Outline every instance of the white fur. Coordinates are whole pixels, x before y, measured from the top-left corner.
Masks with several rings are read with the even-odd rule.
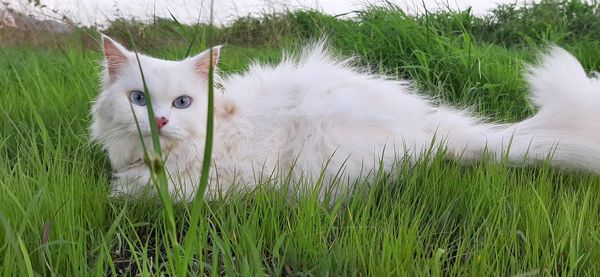
[[[363,72],[350,65],[350,61],[334,59],[320,42],[306,49],[298,59],[288,56],[276,66],[253,64],[245,73],[228,76],[222,80],[222,87],[215,97],[215,127],[213,161],[208,196],[233,188],[250,187],[272,177],[290,177],[294,180],[304,179],[313,184],[322,173],[326,181],[341,176],[346,185],[377,170],[382,163],[385,171],[406,154],[415,159],[432,146],[445,146],[451,156],[467,161],[482,158],[486,150],[499,155],[507,151],[509,159],[516,164],[540,161],[552,155],[551,164],[600,172],[600,112],[597,107],[600,102],[600,84],[598,80],[588,78],[576,59],[561,48],[552,48],[538,67],[532,67],[527,77],[532,90],[532,100],[539,110],[533,117],[514,124],[498,124],[486,123],[464,111],[436,105],[411,91],[407,83]],[[173,177],[180,178],[171,183],[172,191],[180,185],[185,197],[192,196],[198,182],[202,163],[206,115],[206,81],[190,71],[190,59],[178,62],[167,61],[141,56],[141,62],[157,113],[169,116],[168,136],[161,137],[167,157],[167,169]],[[117,193],[133,194],[148,183],[148,169],[140,160],[142,152],[125,92],[142,87],[140,73],[133,61],[112,83],[105,75],[103,90],[94,104],[92,137],[108,151],[115,174],[114,187]],[[194,103],[189,110],[175,110],[167,108],[171,101],[182,93],[194,96]],[[144,109],[135,109],[148,145],[149,129]]]

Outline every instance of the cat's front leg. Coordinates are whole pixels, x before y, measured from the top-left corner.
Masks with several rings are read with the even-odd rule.
[[[127,168],[114,172],[112,181],[111,182],[111,197],[128,198],[138,197],[142,194],[148,192],[152,189],[151,184],[151,175],[149,169],[145,164],[141,158],[130,163]]]

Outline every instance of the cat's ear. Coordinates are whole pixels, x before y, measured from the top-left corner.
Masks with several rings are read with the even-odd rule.
[[[121,69],[121,68],[129,63],[129,51],[124,47],[112,39],[105,35],[101,34],[102,41],[102,45],[105,61],[105,68],[108,73],[110,80],[114,80]]]
[[[193,65],[195,71],[200,77],[204,79],[208,79],[209,70],[211,59],[212,57],[212,64],[213,68],[216,68],[219,60],[220,50],[222,46],[220,45],[214,47],[199,54],[191,58],[190,59]]]

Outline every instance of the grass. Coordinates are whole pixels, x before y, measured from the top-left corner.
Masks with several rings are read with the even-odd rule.
[[[295,200],[265,184],[249,195],[232,195],[225,201],[200,202],[197,206],[182,204],[173,205],[175,231],[164,219],[164,206],[159,199],[150,197],[137,201],[119,201],[108,198],[109,162],[98,146],[88,143],[89,106],[98,89],[98,43],[90,50],[85,40],[74,38],[64,47],[49,45],[0,47],[0,274],[5,275],[154,275],[163,274],[252,275],[437,275],[504,275],[519,276],[552,275],[580,276],[600,273],[600,201],[600,176],[591,174],[558,170],[547,166],[512,168],[503,163],[479,162],[465,166],[437,155],[416,164],[400,164],[394,172],[382,174],[371,184],[357,184],[359,191],[345,201],[322,203],[314,190]],[[562,2],[554,6],[536,5],[494,20],[453,11],[412,18],[391,7],[368,10],[352,21],[309,12],[301,12],[255,19],[245,18],[228,28],[216,31],[215,39],[225,39],[236,30],[247,30],[223,49],[221,70],[228,72],[242,71],[252,58],[271,62],[279,59],[279,47],[294,48],[307,39],[327,33],[337,52],[357,55],[374,70],[401,78],[411,78],[424,93],[461,106],[474,106],[477,112],[497,120],[516,121],[533,113],[526,101],[526,84],[521,80],[524,62],[535,62],[536,52],[549,42],[564,46],[579,57],[588,71],[600,69],[600,49],[596,32],[569,31],[572,26],[598,26],[600,18],[585,16],[598,10],[577,2]],[[164,58],[183,58],[189,47],[192,29],[179,28],[166,21],[160,25],[147,25],[144,38],[133,32],[138,48]],[[552,28],[552,20],[560,17],[563,28],[551,36],[537,37],[548,30],[526,33],[489,28],[492,24],[525,26],[524,17],[534,28]],[[161,31],[171,35],[169,44],[160,44]],[[192,54],[204,50],[195,43]],[[585,7],[570,10],[559,5]],[[200,221],[190,226],[194,214]],[[108,32],[118,37],[119,29]],[[273,29],[285,22],[285,28]],[[125,27],[140,28],[121,22]]]

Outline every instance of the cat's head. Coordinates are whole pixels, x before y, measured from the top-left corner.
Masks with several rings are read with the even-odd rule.
[[[167,61],[139,54],[139,65],[135,53],[102,34],[102,47],[104,55],[102,87],[102,91],[97,98],[92,111],[94,122],[92,126],[92,138],[102,141],[134,136],[138,134],[135,118],[137,118],[142,135],[147,138],[150,136],[150,122],[147,112],[147,106],[149,102],[144,95],[144,82],[142,78],[142,73],[149,92],[150,98],[160,135],[161,141],[178,141],[198,137],[203,137],[206,121],[208,78],[209,67],[212,57],[212,63],[215,67],[218,61],[220,47],[215,47],[190,58],[179,61]]]

